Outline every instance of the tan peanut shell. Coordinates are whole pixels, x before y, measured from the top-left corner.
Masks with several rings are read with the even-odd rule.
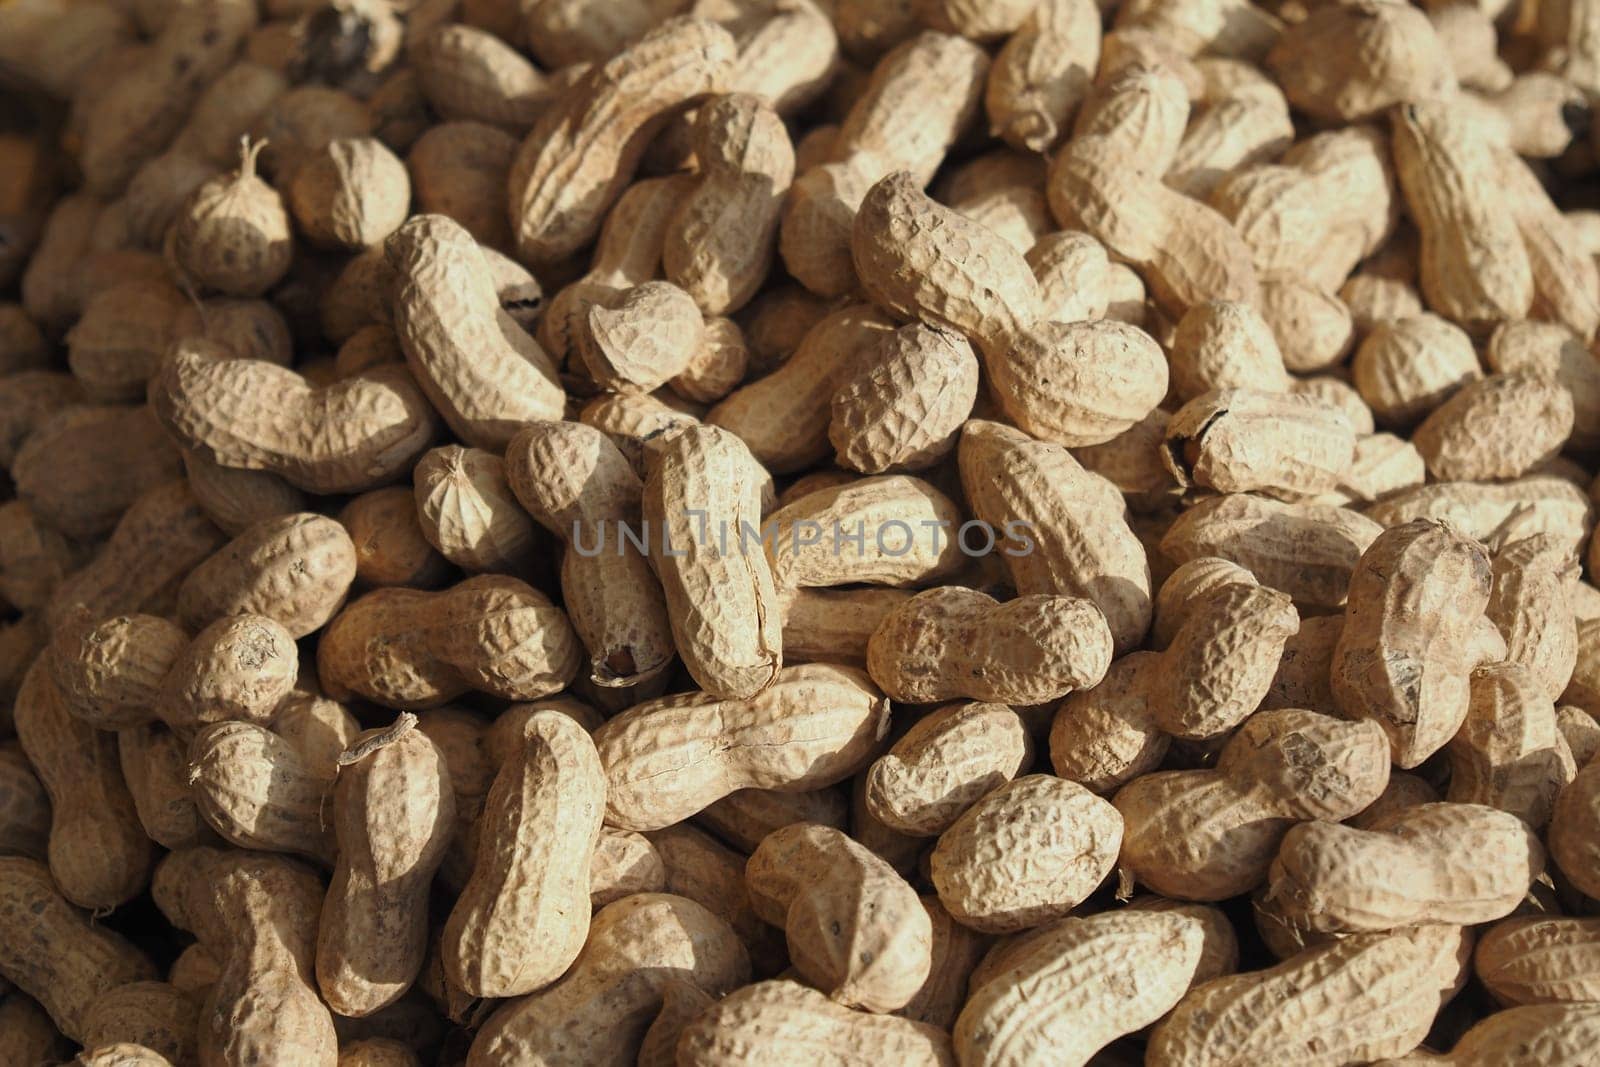
[[[124,1043],[141,1046],[177,1065],[197,1062],[198,1017],[200,1005],[175,987],[165,982],[136,981],[106,991],[91,1004],[84,1023],[83,1043],[87,1049]]]
[[[1224,493],[1259,492],[1289,500],[1331,490],[1350,469],[1357,440],[1348,420],[1333,407],[1310,396],[1281,396],[1241,389],[1222,389],[1200,394],[1180,408],[1167,427],[1162,457],[1181,487],[1198,486]]]
[[[1424,1063],[1464,1065],[1478,1063],[1514,1062],[1519,1057],[1532,1056],[1542,1063],[1554,1065],[1578,1064],[1591,1053],[1596,1035],[1600,1030],[1600,1015],[1591,1004],[1573,1005],[1527,1005],[1492,1014],[1467,1031],[1448,1054],[1441,1056],[1413,1056],[1384,1061],[1386,1066],[1404,1067]]]
[[[1150,696],[1161,660],[1155,652],[1134,652],[1113,662],[1102,681],[1095,687],[1070,694],[1059,706],[1049,733],[1050,760],[1057,775],[1080,784],[1098,794],[1106,794],[1129,781],[1156,768],[1168,752],[1171,737],[1157,725],[1157,709]]]
[[[1417,314],[1377,323],[1358,347],[1351,364],[1353,383],[1379,420],[1386,426],[1408,426],[1424,417],[1459,388],[1483,377],[1471,339],[1460,327],[1434,314]]]
[[[174,339],[180,315],[187,305],[183,294],[168,281],[138,280],[91,295],[79,320],[68,333],[68,365],[91,399],[101,402],[127,402],[141,400],[145,384],[154,373],[168,344]]]
[[[659,854],[666,869],[667,892],[691,899],[724,918],[758,959],[764,961],[781,952],[781,934],[757,917],[752,908],[744,875],[748,856],[723,844],[710,834],[689,823],[681,824],[649,833],[648,838]]]
[[[1420,287],[1431,309],[1474,333],[1486,333],[1501,321],[1525,318],[1534,298],[1533,276],[1514,217],[1489,191],[1498,186],[1491,148],[1482,132],[1444,102],[1410,103],[1397,109],[1393,130],[1393,147],[1397,176],[1422,236]]]
[[[743,382],[749,370],[750,352],[742,331],[737,323],[727,317],[715,317],[705,321],[701,342],[682,371],[668,382],[669,389],[682,401],[710,404],[722,399]]]
[[[530,515],[567,544],[561,566],[563,596],[574,630],[589,652],[591,677],[599,684],[618,687],[649,679],[663,670],[675,653],[664,595],[643,551],[624,535],[624,524],[640,521],[643,486],[621,452],[599,431],[577,422],[538,424],[519,433],[507,448],[505,474],[513,494]]]
[[[319,150],[303,158],[295,167],[287,189],[288,205],[301,232],[314,244],[356,251],[380,243],[404,222],[411,202],[411,184],[404,164],[378,138],[335,138]]]
[[[184,471],[191,491],[208,517],[228,535],[237,536],[254,522],[302,511],[307,506],[305,494],[274,473],[221,466],[206,456],[185,448],[183,452]]]
[[[241,1066],[269,1055],[292,1055],[299,1063],[328,1067],[336,1065],[337,1047],[332,1017],[317,995],[312,974],[317,924],[323,888],[321,880],[304,867],[284,858],[245,852],[217,853],[196,865],[200,887],[195,932],[223,961],[223,967],[201,1010],[201,1062]]]
[[[940,837],[930,859],[932,881],[943,904],[959,922],[985,932],[1014,932],[1064,915],[1089,895],[1112,868],[1122,837],[1122,819],[1114,808],[1081,786],[1045,775],[1031,775],[1013,780],[972,806]]]
[[[666,984],[674,978],[691,982],[712,996],[728,993],[749,981],[750,962],[746,951],[726,921],[690,900],[667,894],[638,894],[610,904],[595,916],[587,945],[561,981],[543,991],[507,1004],[488,1019],[475,1038],[467,1062],[472,1067],[499,1067],[520,1062],[563,1062],[625,1066],[634,1062],[649,1025],[660,1009]]]
[[[215,836],[201,816],[188,780],[188,741],[163,724],[147,724],[118,732],[118,753],[123,776],[140,822],[149,838],[169,850],[215,842]]]
[[[514,137],[493,125],[473,120],[444,121],[427,129],[410,147],[405,162],[416,201],[422,212],[449,216],[468,231],[480,244],[503,249],[509,240],[509,229],[503,202],[506,177],[517,143]]]
[[[1151,672],[1148,684],[1154,721],[1166,731],[1182,738],[1199,739],[1219,736],[1246,719],[1263,700],[1287,639],[1299,629],[1299,618],[1286,593],[1241,583],[1225,586],[1198,600]]]
[[[616,830],[602,827],[591,863],[589,889],[591,907],[597,909],[622,898],[639,893],[667,891],[667,870],[660,854],[647,838],[637,832]]]
[[[1033,935],[1008,958],[1005,970],[976,985],[954,1027],[954,1043],[962,1063],[993,1065],[1023,1065],[1047,1059],[1057,1064],[1087,1064],[1101,1047],[1158,1019],[1186,993],[1202,957],[1202,926],[1181,912],[1136,912],[1131,910],[1082,919],[1068,918]]]
[[[1226,559],[1248,570],[1263,585],[1288,593],[1297,603],[1310,607],[1336,608],[1344,603],[1352,572],[1363,553],[1382,531],[1381,525],[1351,509],[1311,503],[1288,504],[1241,493],[1206,500],[1180,514],[1161,539],[1161,552],[1179,564],[1205,555]]]
[[[827,662],[864,668],[869,639],[884,617],[913,595],[905,590],[867,586],[858,588],[826,589],[791,589],[780,591],[784,615],[784,656],[788,663]]]
[[[747,304],[764,281],[775,253],[782,203],[796,170],[790,138],[775,110],[758,96],[736,93],[714,98],[699,110],[692,138],[701,175],[696,187],[682,198],[667,227],[662,254],[665,277],[684,290],[707,316],[730,314]]]
[[[969,343],[954,333],[918,324],[901,328],[879,345],[873,359],[863,360],[839,386],[833,397],[829,436],[841,465],[867,474],[926,469],[954,449],[960,427],[970,413],[978,393],[979,365]]]
[[[1596,828],[1600,826],[1600,765],[1592,762],[1579,771],[1571,782],[1563,787],[1557,798],[1547,839],[1551,857],[1568,880],[1581,891],[1600,889],[1600,849],[1596,848]]]
[[[0,379],[0,460],[11,470],[19,450],[36,427],[45,424],[58,411],[81,402],[84,398],[81,384],[69,374],[45,369],[23,370]]]
[[[18,495],[42,521],[69,537],[87,539],[107,534],[139,495],[179,475],[181,469],[179,456],[160,430],[160,424],[143,406],[67,407],[35,427],[17,451],[10,468]]]
[[[610,719],[594,737],[607,776],[607,821],[618,828],[648,831],[672,825],[736,790],[751,787],[799,791],[824,787],[849,776],[868,762],[888,729],[888,703],[863,671],[820,663],[785,668],[765,691],[748,700],[721,700],[702,692],[651,700]]]
[[[284,277],[292,260],[292,240],[288,214],[277,191],[255,174],[261,142],[247,143],[242,146],[238,170],[207,181],[196,189],[175,220],[170,237],[171,256],[177,269],[194,285],[238,297],[258,297]]]
[[[19,745],[13,743],[0,749],[0,849],[6,854],[23,855],[42,861],[46,860],[51,821],[49,796]]]
[[[529,262],[552,262],[579,249],[597,233],[603,213],[616,199],[631,176],[649,140],[676,108],[724,85],[737,52],[732,36],[708,19],[688,18],[667,21],[605,62],[593,66],[553,100],[516,153],[508,178],[511,218],[519,256]]]
[[[186,625],[197,630],[225,615],[248,613],[273,618],[297,639],[322,627],[340,606],[356,574],[357,559],[353,543],[343,527],[329,518],[301,512],[267,519],[245,528],[226,547],[192,570],[178,590],[179,616]]]
[[[931,928],[929,916],[912,888],[884,861],[837,829],[802,823],[782,828],[767,836],[751,857],[745,871],[753,908],[762,919],[785,928],[790,956],[798,970],[833,1000],[848,1007],[883,1013],[902,1007],[922,985],[931,967]]]
[[[890,475],[850,480],[800,496],[763,519],[761,534],[775,583],[780,590],[861,583],[898,586],[923,584],[953,575],[963,562],[960,508],[930,483],[912,476]]]
[[[1029,16],[1006,41],[990,70],[986,91],[986,110],[992,131],[1014,147],[1047,152],[1069,128],[1078,106],[1086,95],[1100,57],[1100,16],[1097,6],[1077,0],[1052,0],[1037,5]]]
[[[414,490],[422,533],[444,557],[469,572],[519,573],[525,569],[536,546],[534,524],[518,505],[507,482],[505,465],[500,456],[482,449],[446,446],[426,452],[413,470]]]
[[[1152,614],[1148,558],[1123,518],[1121,497],[1106,480],[1084,471],[1064,447],[1035,440],[999,423],[971,419],[964,429],[958,455],[962,484],[973,512],[1002,538],[998,549],[1020,595],[1045,593],[1088,598],[1099,607],[1111,629],[1117,653],[1123,653],[1141,644]]]
[[[57,624],[80,605],[94,617],[140,610],[170,590],[190,569],[225,543],[225,536],[209,521],[184,482],[176,479],[143,493],[126,511],[108,540],[91,561],[60,582],[45,612],[46,623]]]
[[[1533,673],[1515,663],[1482,664],[1471,673],[1468,711],[1461,728],[1445,748],[1451,759],[1451,778],[1447,798],[1453,802],[1481,804],[1511,812],[1536,829],[1547,824],[1559,791],[1575,777],[1576,767],[1559,730],[1553,702],[1538,689]]]
[[[74,1039],[85,1036],[91,1007],[101,995],[124,984],[155,978],[155,967],[143,953],[119,935],[94,923],[64,898],[43,864],[21,856],[0,856],[0,928],[7,933],[0,951],[0,973],[38,1001],[62,1033]]]
[[[241,614],[224,616],[206,627],[180,652],[164,678],[155,703],[158,712],[172,728],[186,732],[216,721],[240,720],[264,723],[271,720],[279,703],[293,688],[299,665],[297,650],[289,630],[266,616]]]
[[[940,185],[936,199],[997,234],[1025,253],[1050,232],[1051,223],[1044,193],[1045,166],[1043,160],[1004,149],[997,149],[979,156],[952,172],[947,180]],[[1029,261],[1037,279],[1040,273],[1034,263]]]
[[[355,694],[399,709],[434,707],[475,688],[512,700],[536,699],[560,691],[576,674],[582,653],[566,616],[538,591],[511,577],[484,574],[434,594],[406,588],[379,589],[351,603],[326,627],[318,647],[318,670],[325,691],[336,699]]]
[[[1388,739],[1375,722],[1347,723],[1315,712],[1287,709],[1253,715],[1225,746],[1214,770],[1170,771],[1146,775],[1118,790],[1114,801],[1125,822],[1119,865],[1126,874],[1159,893],[1184,900],[1220,900],[1245,893],[1265,878],[1277,845],[1296,820],[1315,818],[1337,820],[1356,814],[1377,799],[1389,777]]]
[[[1448,522],[1465,535],[1482,541],[1550,534],[1577,550],[1593,520],[1593,508],[1585,494],[1568,480],[1549,475],[1534,474],[1506,483],[1439,482],[1423,485],[1396,493],[1364,509],[1363,514],[1384,527],[1396,526],[1424,517]]]
[[[753,1056],[781,1059],[819,1055],[818,1049],[840,1067],[867,1067],[884,1059],[912,1067],[949,1067],[956,1062],[947,1033],[935,1027],[891,1016],[877,1016],[849,1009],[794,981],[775,980],[748,986],[724,998],[686,1028],[679,1042],[678,1063],[683,1067],[731,1067]]]
[[[932,837],[944,831],[967,807],[1017,774],[1028,756],[1028,740],[1020,718],[1004,705],[971,702],[945,706],[923,717],[865,772],[865,802],[875,817],[899,832]]]
[[[578,337],[585,324],[590,306],[659,276],[666,228],[673,211],[695,181],[692,173],[642,179],[627,189],[608,213],[589,262],[589,270],[555,294],[538,324],[538,339],[552,357],[569,366],[576,364]]]
[[[338,861],[319,921],[316,956],[318,988],[333,1009],[343,1016],[369,1015],[403,995],[421,968],[427,945],[427,890],[454,828],[454,796],[444,758],[425,734],[414,728],[415,719],[404,712],[392,727],[362,735],[339,759],[340,769],[333,792],[331,817],[338,842]]]
[[[24,677],[13,710],[18,738],[51,801],[51,824],[48,848],[49,872],[63,897],[81,907],[106,911],[128,901],[145,887],[152,858],[151,844],[140,824],[121,772],[115,735],[98,731],[71,715],[46,665],[37,661]]]
[[[605,783],[593,741],[573,720],[556,712],[540,712],[526,722],[519,750],[499,769],[485,801],[481,841],[472,875],[452,910],[441,940],[447,975],[474,996],[511,996],[538,990],[558,978],[576,958],[589,930],[589,864],[600,831]]]
[[[337,517],[348,533],[355,550],[357,579],[369,587],[402,585],[425,589],[439,586],[447,580],[451,567],[424,537],[417,517],[412,491],[404,486],[369,491],[356,497],[340,511]]]
[[[706,414],[706,421],[736,433],[755,457],[775,475],[800,471],[825,458],[830,453],[829,426],[834,395],[860,359],[877,347],[896,327],[892,318],[868,304],[852,304],[822,317],[809,328],[792,354],[773,372],[734,391]]]
[[[705,321],[690,294],[670,282],[649,281],[592,303],[577,331],[579,353],[593,381],[602,388],[625,392],[650,392],[684,373],[705,342]]]
[[[1514,909],[1544,866],[1544,849],[1523,822],[1511,814],[1472,803],[1433,803],[1396,811],[1369,830],[1355,830],[1333,822],[1306,822],[1292,829],[1283,841],[1269,875],[1267,898],[1288,919],[1315,932],[1383,931],[1420,922],[1479,923],[1502,917]],[[1481,857],[1494,854],[1502,861],[1486,866]]]
[[[1098,609],[1087,600],[1038,594],[1000,604],[978,590],[949,586],[925,591],[888,614],[868,643],[867,670],[891,699],[907,703],[930,703],[963,697],[1003,704],[1037,704],[1060,698],[1073,689],[1093,687],[1103,676],[1111,660],[1112,637]]]
[[[1144,417],[1158,404],[1165,385],[1164,361],[1154,341],[1137,329],[1113,321],[1063,323],[1043,322],[1043,295],[1024,256],[995,234],[924,197],[910,174],[899,172],[874,185],[855,220],[852,239],[853,256],[864,287],[877,303],[895,312],[964,333],[982,351],[1000,407],[1020,426],[1043,438],[1072,446],[1095,444],[1113,437]],[[940,263],[945,269],[929,272],[931,263]]]
[[[418,383],[451,428],[470,446],[503,449],[523,422],[560,417],[566,399],[552,366],[536,340],[521,329],[501,303],[478,245],[462,227],[443,215],[421,215],[398,227],[385,243],[385,256],[396,277],[394,296],[396,334]]]
[[[754,697],[774,682],[782,665],[781,612],[774,583],[775,576],[762,545],[748,536],[761,520],[761,470],[741,441],[721,428],[693,426],[667,435],[648,456],[649,473],[643,488],[643,518],[654,535],[648,556],[664,591],[677,651],[695,681],[710,693],[733,699]]]
[[[554,90],[546,77],[509,43],[485,29],[458,23],[434,27],[408,46],[408,55],[415,67],[422,92],[430,104],[446,119],[469,120],[524,129],[535,121]]]
[[[321,388],[291,370],[256,361],[219,362],[224,352],[213,343],[189,339],[170,355],[152,386],[153,408],[178,441],[222,466],[275,472],[293,485],[311,492],[355,492],[376,487],[396,478],[430,442],[435,428],[435,416],[404,366],[383,365]]]
[[[1426,963],[1418,949],[1403,936],[1350,938],[1306,951],[1268,970],[1215,979],[1190,991],[1152,1033],[1147,1059],[1155,1065],[1210,1064],[1242,1059],[1262,1062],[1289,1060],[1311,1064],[1362,1062],[1412,1051],[1425,1037],[1438,1006],[1438,996],[1425,979]]]
[[[291,744],[263,726],[245,722],[224,722],[205,727],[196,734],[190,746],[188,780],[200,813],[217,833],[239,848],[299,855],[331,867],[338,848],[332,825],[325,819],[330,781],[318,775]]]
[[[1570,435],[1574,419],[1572,398],[1563,385],[1529,373],[1497,374],[1465,385],[1431,413],[1415,431],[1413,441],[1437,481],[1491,481],[1518,477],[1555,455]]]
[[[827,161],[801,172],[791,189],[780,232],[780,251],[789,273],[814,293],[833,298],[850,291],[856,280],[851,261],[851,224],[870,187],[885,176],[904,168],[919,187],[927,184],[966,124],[977,115],[990,60],[981,48],[959,37],[933,32],[913,33],[909,30],[877,63],[828,148]]]
[[[1487,601],[1490,587],[1489,562],[1482,546],[1441,523],[1418,521],[1386,531],[1364,552],[1350,579],[1350,604],[1330,668],[1333,694],[1346,716],[1378,720],[1390,737],[1397,766],[1411,769],[1451,738],[1467,714],[1468,698],[1467,638]]]
[[[1592,1002],[1596,977],[1594,968],[1599,932],[1596,921],[1588,918],[1531,915],[1508,918],[1489,928],[1479,940],[1474,953],[1473,971],[1499,1003],[1508,1006],[1544,1003]]]

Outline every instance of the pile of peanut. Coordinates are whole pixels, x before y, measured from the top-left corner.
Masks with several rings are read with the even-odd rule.
[[[0,909],[0,1066],[130,1067],[1340,1067],[1357,1064],[1576,1067],[1600,1057],[1600,587],[1600,479],[1600,131],[1600,0],[5,0],[0,5]]]

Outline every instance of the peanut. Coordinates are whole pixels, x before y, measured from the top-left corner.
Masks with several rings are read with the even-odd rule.
[[[1268,970],[1214,979],[1190,991],[1153,1031],[1147,1057],[1152,1064],[1218,1063],[1241,1059],[1271,1063],[1289,1059],[1320,1064],[1370,1060],[1410,1052],[1426,1035],[1439,1000],[1425,980],[1425,960],[1403,935],[1348,939],[1304,952]]]
[[[1307,710],[1266,711],[1249,719],[1224,747],[1214,770],[1172,771],[1146,775],[1121,788],[1113,799],[1125,822],[1120,865],[1128,876],[1164,895],[1189,900],[1220,900],[1244,893],[1264,880],[1279,842],[1297,819],[1347,819],[1377,800],[1389,777],[1388,740],[1375,722],[1346,723]]]
[[[258,361],[223,361],[224,350],[209,342],[189,339],[172,352],[152,385],[153,407],[167,428],[182,444],[222,466],[273,472],[308,492],[359,492],[394,480],[427,447],[435,431],[435,415],[403,366],[381,365],[334,384],[318,387],[294,371]]]
[[[198,1004],[172,985],[161,982],[132,982],[106,991],[91,1004],[84,1022],[83,1043],[87,1049],[123,1043],[136,1044],[177,1064],[197,1063]]]
[[[898,831],[919,836],[935,836],[947,829],[971,804],[1015,776],[1024,764],[1030,747],[1021,720],[1007,706],[973,702],[946,706],[923,717],[865,772],[866,804],[876,818]]]
[[[331,867],[337,850],[337,841],[325,817],[329,781],[319,776],[291,743],[262,726],[246,722],[222,722],[201,729],[190,744],[188,780],[201,816],[219,835],[239,848],[300,855]]]
[[[926,31],[902,42],[879,61],[859,98],[854,103],[829,148],[827,162],[802,172],[794,182],[780,227],[780,253],[790,274],[813,292],[826,297],[838,297],[854,288],[857,272],[852,266],[852,223],[870,187],[886,176],[904,168],[912,174],[910,185],[924,187],[963,128],[976,115],[989,67],[988,57],[978,46],[959,37]]]
[[[1474,956],[1474,972],[1500,1004],[1512,1006],[1527,1004],[1583,1002],[1593,998],[1589,995],[1594,978],[1590,962],[1596,935],[1596,923],[1592,919],[1557,917],[1525,916],[1506,919],[1490,928],[1479,941]]]
[[[242,530],[227,546],[193,569],[178,590],[179,615],[185,625],[197,630],[226,615],[259,614],[280,623],[296,640],[320,629],[339,608],[356,574],[356,553],[348,533],[332,519],[299,512],[263,520]]]
[[[762,512],[760,467],[735,435],[716,427],[688,427],[664,437],[647,458],[649,473],[643,488],[643,520],[657,532],[649,547],[649,560],[663,588],[677,650],[690,674],[708,692],[730,699],[752,698],[774,682],[782,665],[781,615],[774,583],[776,576],[764,552],[746,538]]]
[[[1595,850],[1595,827],[1600,824],[1600,791],[1595,787],[1600,778],[1600,766],[1592,762],[1578,772],[1559,792],[1552,815],[1548,841],[1551,857],[1568,880],[1581,891],[1600,888],[1600,857]]]
[[[338,843],[338,861],[320,917],[316,955],[317,984],[325,1000],[342,1016],[365,1016],[395,1001],[413,982],[424,961],[427,931],[427,891],[434,872],[442,861],[454,820],[454,796],[443,757],[426,735],[414,729],[415,718],[403,714],[393,727],[360,737],[339,759],[340,771],[332,796],[332,818]]]
[[[1087,600],[1047,595],[1026,596],[1002,605],[980,592],[953,586],[925,591],[889,613],[867,644],[867,669],[891,699],[909,703],[930,703],[963,697],[1002,704],[1036,704],[1060,698],[1073,689],[1090,688],[1102,678],[1111,660],[1111,634],[1097,608]]]
[[[510,321],[510,313],[502,307],[475,241],[459,225],[442,215],[417,216],[395,230],[385,244],[385,255],[395,276],[395,331],[418,383],[445,420],[469,445],[502,450],[523,422],[560,417],[565,397],[554,376],[554,369],[536,341]]]
[[[523,572],[535,546],[535,526],[518,505],[508,484],[505,465],[500,456],[480,449],[447,446],[426,452],[413,470],[417,511],[423,536],[447,559],[469,572]]]
[[[520,749],[502,765],[487,796],[481,818],[483,834],[472,873],[446,923],[442,944],[447,975],[474,996],[512,996],[539,990],[559,978],[578,955],[589,932],[589,865],[600,830],[605,783],[594,743],[573,720],[557,712],[539,712],[525,723]]]
[[[426,589],[443,585],[449,575],[449,564],[426,540],[417,517],[412,491],[402,486],[371,491],[356,497],[339,513],[338,520],[345,528],[355,549],[357,580],[370,587],[400,585]]]
[[[690,900],[665,894],[638,894],[610,904],[595,916],[584,952],[556,985],[509,1004],[489,1018],[474,1041],[467,1062],[472,1067],[501,1067],[520,1062],[609,1065],[633,1064],[650,1023],[660,1008],[666,982],[675,976],[714,996],[742,986],[750,976],[748,955],[726,922]]]
[[[514,156],[508,182],[514,236],[520,257],[531,262],[551,262],[575,251],[595,236],[603,214],[622,192],[649,140],[676,107],[719,88],[729,76],[737,49],[731,36],[707,19],[672,19],[605,62],[596,65],[552,101]]]
[[[974,1064],[1027,1064],[1047,1058],[1052,1062],[1077,1065],[1089,1062],[1099,1048],[1158,1019],[1184,995],[1201,960],[1202,936],[1200,925],[1181,913],[1142,913],[1131,911],[1061,921],[1034,935],[1007,958],[1007,969],[975,987],[954,1028],[954,1042],[960,1062]]]
[[[1123,518],[1120,498],[1108,481],[1082,470],[1064,447],[1034,440],[999,423],[971,419],[964,429],[958,455],[963,487],[975,514],[1001,535],[1002,558],[1020,595],[1044,593],[1088,598],[1099,607],[1109,625],[1118,655],[1140,644],[1151,619],[1149,562]]]
[[[888,728],[888,703],[862,671],[820,664],[784,668],[766,690],[747,700],[721,700],[707,693],[691,693],[642,703],[603,724],[594,737],[607,775],[607,821],[618,828],[648,831],[672,825],[736,790],[752,787],[798,791],[823,787],[848,777],[867,763]]]
[[[1396,811],[1369,830],[1356,830],[1331,822],[1306,822],[1287,833],[1269,872],[1267,898],[1285,917],[1309,930],[1324,932],[1381,931],[1420,922],[1473,924],[1501,918],[1512,911],[1543,868],[1544,850],[1527,826],[1512,815],[1472,803],[1434,803]],[[1478,860],[1491,850],[1505,861],[1487,869]]]
[[[380,243],[405,221],[411,197],[410,181],[403,163],[376,138],[338,138],[298,162],[287,190],[290,209],[300,229],[310,241],[321,246],[357,250]]]
[[[472,689],[514,700],[536,699],[559,691],[577,674],[580,648],[565,615],[542,594],[514,578],[485,574],[434,594],[400,587],[372,591],[344,608],[327,627],[318,646],[318,670],[325,690],[337,700],[354,693],[391,707],[414,709],[436,706]]]
[[[126,901],[144,889],[152,857],[150,844],[136,816],[119,763],[116,736],[99,732],[71,715],[45,664],[37,661],[24,678],[13,709],[20,742],[51,800],[51,823],[48,850],[50,874],[66,898],[84,908],[110,909]]]
[[[941,835],[930,859],[931,878],[939,898],[957,921],[984,932],[1014,932],[1066,914],[1089,895],[1111,869],[1122,838],[1122,819],[1114,808],[1079,785],[1044,775],[1031,775],[1013,780],[973,805]]]
[[[745,871],[752,904],[759,917],[786,930],[789,952],[798,970],[833,1000],[848,1007],[882,1013],[902,1007],[922,985],[931,967],[931,924],[914,891],[889,865],[836,829],[809,824],[795,824],[770,833],[752,855]]]
[[[734,94],[715,98],[699,110],[694,132],[695,150],[701,173],[697,185],[683,196],[667,226],[662,254],[665,276],[689,294],[705,315],[729,315],[749,302],[767,274],[775,252],[783,199],[795,174],[793,150],[776,112],[757,96]]]
[[[777,980],[750,985],[726,997],[701,1015],[685,1029],[679,1042],[678,1063],[684,1067],[731,1067],[753,1056],[778,1058],[823,1055],[841,1067],[866,1067],[883,1059],[912,1067],[946,1067],[956,1061],[947,1033],[935,1027],[899,1018],[855,1012],[796,982]]]
[[[1467,715],[1469,688],[1466,637],[1488,601],[1491,567],[1482,546],[1441,523],[1420,520],[1384,532],[1364,552],[1350,579],[1350,601],[1331,665],[1332,690],[1341,710],[1349,717],[1378,720],[1390,737],[1396,765],[1409,770],[1437,750],[1454,735]]]

